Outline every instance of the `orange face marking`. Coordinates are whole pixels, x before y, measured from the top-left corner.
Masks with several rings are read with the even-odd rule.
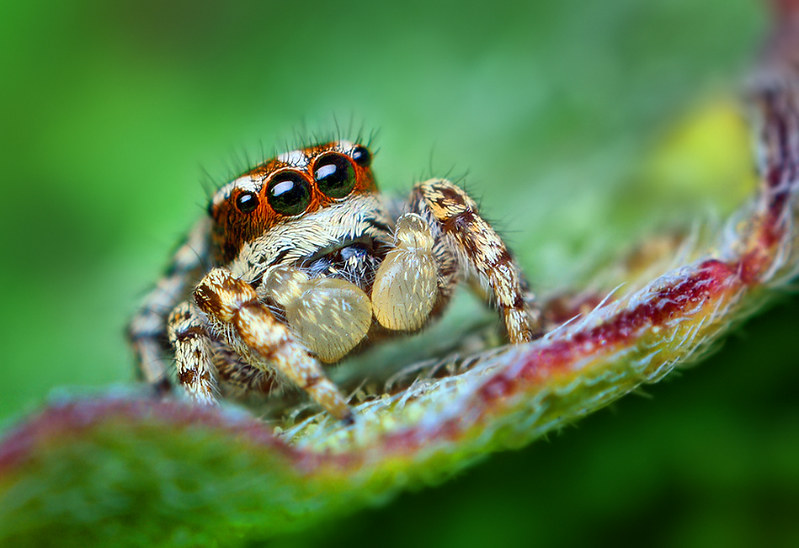
[[[355,195],[376,192],[377,188],[370,166],[371,155],[365,147],[345,141],[336,141],[305,148],[278,156],[251,169],[218,191],[211,204],[210,213],[214,221],[213,236],[217,259],[226,263],[232,261],[238,254],[242,246],[280,224],[346,200]]]

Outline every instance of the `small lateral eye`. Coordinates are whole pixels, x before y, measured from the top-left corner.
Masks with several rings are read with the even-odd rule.
[[[329,153],[322,156],[315,162],[314,171],[314,178],[320,191],[332,198],[342,198],[348,195],[354,187],[356,182],[355,170],[352,164],[345,156],[335,153]]]
[[[297,173],[290,171],[285,171],[277,174],[268,185],[267,190],[267,199],[269,204],[275,212],[285,215],[296,215],[302,213],[309,206],[311,195],[310,186],[304,177]]]
[[[371,164],[372,156],[369,150],[365,147],[361,145],[357,145],[353,150],[351,154],[353,159],[359,166],[363,167],[367,167]]]
[[[248,191],[244,191],[237,196],[236,201],[236,205],[240,212],[245,213],[249,213],[255,210],[258,206],[259,202],[258,197],[255,193]]]

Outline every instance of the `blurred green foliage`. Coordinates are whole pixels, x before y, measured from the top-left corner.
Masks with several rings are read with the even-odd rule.
[[[5,78],[0,90],[5,206],[1,217],[4,363],[0,372],[0,418],[32,408],[57,386],[87,387],[130,382],[132,363],[122,335],[124,323],[165,262],[171,247],[203,209],[207,191],[247,165],[296,142],[295,134],[378,132],[375,168],[382,188],[405,193],[414,180],[435,174],[461,177],[506,235],[539,288],[551,290],[580,277],[593,262],[663,223],[706,217],[711,199],[730,194],[718,181],[673,193],[642,176],[641,163],[672,121],[692,106],[736,91],[766,29],[765,9],[753,0],[618,0],[592,3],[573,0],[520,3],[412,2],[393,3],[265,2],[86,2],[6,3],[0,10],[0,61]],[[421,539],[462,545],[493,540],[586,543],[649,539],[651,544],[751,545],[750,540],[797,541],[799,506],[799,410],[790,387],[797,387],[796,359],[788,341],[797,328],[794,302],[754,321],[725,351],[681,380],[651,389],[657,401],[623,401],[618,416],[604,413],[550,444],[492,458],[477,471],[444,488],[406,496],[388,508],[347,519],[334,538],[344,543],[369,535],[398,545]],[[290,541],[324,542],[323,532]]]

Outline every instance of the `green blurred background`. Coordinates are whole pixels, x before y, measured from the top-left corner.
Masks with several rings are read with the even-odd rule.
[[[3,363],[0,369],[0,419],[34,409],[49,394],[126,383],[132,378],[132,361],[122,335],[124,323],[161,270],[173,246],[204,208],[206,192],[249,164],[309,133],[377,133],[375,169],[382,188],[405,193],[414,180],[434,174],[461,177],[509,240],[538,287],[547,292],[581,278],[592,265],[657,227],[726,213],[745,197],[749,158],[739,153],[724,155],[717,170],[661,170],[648,160],[669,135],[670,127],[733,96],[767,29],[766,9],[754,0],[641,0],[508,2],[297,3],[147,2],[4,3],[0,10],[0,115],[4,163],[3,252]],[[629,398],[548,442],[494,457],[443,487],[405,495],[392,504],[284,541],[286,545],[376,540],[385,545],[583,544],[718,545],[799,545],[799,372],[792,344],[798,326],[796,297],[786,297],[780,305],[747,324],[717,355],[675,381],[647,389],[655,399]]]

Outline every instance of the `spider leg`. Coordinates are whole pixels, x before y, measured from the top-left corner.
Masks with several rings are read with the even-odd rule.
[[[268,395],[281,386],[273,370],[265,370],[251,365],[242,359],[239,355],[219,341],[214,341],[213,350],[213,362],[216,369],[218,379],[223,386],[223,394],[232,396],[234,398],[241,398],[250,393],[257,393],[263,395]]]
[[[171,385],[167,375],[167,363],[171,362],[167,337],[166,317],[179,301],[185,298],[186,289],[190,282],[199,276],[199,269],[207,259],[210,252],[208,242],[209,220],[205,218],[194,226],[184,243],[177,249],[165,274],[147,295],[128,325],[127,336],[133,349],[139,373],[143,379],[159,393],[169,392]]]
[[[459,269],[475,274],[482,281],[487,283],[501,312],[510,342],[515,343],[528,342],[537,336],[540,330],[539,311],[533,304],[533,296],[519,268],[502,240],[490,225],[478,213],[477,204],[461,189],[447,180],[432,179],[416,185],[411,194],[411,210],[418,213],[430,224],[443,247],[436,249],[438,255],[446,255],[447,249],[455,250]]]
[[[177,371],[179,382],[190,397],[199,403],[212,404],[217,402],[216,394],[218,389],[215,374],[215,368],[212,360],[211,339],[206,329],[204,321],[192,304],[187,301],[178,305],[169,316],[168,323],[168,334],[170,343],[174,346]]]
[[[345,399],[336,386],[325,375],[319,362],[302,345],[286,326],[277,320],[269,309],[260,301],[254,288],[242,280],[235,278],[231,272],[223,268],[215,268],[206,275],[195,290],[194,297],[199,308],[205,313],[216,336],[222,338],[253,366],[276,370],[279,374],[304,391],[315,401],[336,418],[352,422],[352,413]]]

